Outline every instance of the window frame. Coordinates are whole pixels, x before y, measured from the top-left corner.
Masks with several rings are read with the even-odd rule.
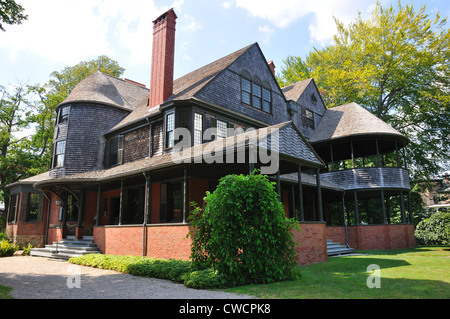
[[[198,112],[195,112],[194,110],[193,115],[194,113],[193,126],[193,145],[199,145],[203,144],[203,120],[204,122],[203,114]],[[197,134],[199,132],[199,139],[197,142]]]
[[[303,107],[302,110],[302,124],[313,129],[315,128],[314,112],[312,110],[308,109],[305,107]],[[307,116],[310,114],[312,116]]]
[[[61,141],[57,141],[54,143],[53,156],[53,161],[52,168],[57,168],[64,167],[65,161],[65,156],[67,145],[66,140],[59,140]],[[58,148],[58,144],[61,144],[59,143],[64,143],[64,148],[63,152],[59,153],[57,152],[60,151],[62,150]],[[60,166],[59,162],[59,159],[62,155],[62,163]]]
[[[60,109],[58,111],[57,125],[67,122],[69,119],[71,109],[71,105],[67,105],[60,107]],[[67,110],[67,113],[62,112],[65,110]]]
[[[175,111],[172,111],[165,114],[164,133],[164,145],[165,149],[172,149],[175,144],[174,136],[175,124],[176,126],[175,117]],[[171,123],[171,129],[169,129],[169,124]],[[169,117],[171,117],[171,121],[170,123],[169,121]]]

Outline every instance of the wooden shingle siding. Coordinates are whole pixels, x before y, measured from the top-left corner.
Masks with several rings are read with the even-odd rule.
[[[125,134],[124,139],[123,163],[131,162],[137,160],[142,159],[149,156],[149,151],[150,137],[149,126],[145,126]]]
[[[78,103],[72,104],[68,121],[58,126],[60,131],[57,141],[66,139],[65,163],[63,167],[52,169],[50,173],[51,177],[61,177],[103,168],[103,163],[105,143],[102,135],[126,116],[129,112],[113,107],[96,104]]]

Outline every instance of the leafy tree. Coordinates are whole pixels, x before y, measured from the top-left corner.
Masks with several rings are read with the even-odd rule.
[[[278,199],[274,184],[269,181],[266,176],[253,173],[249,175],[229,175],[221,179],[217,189],[212,193],[208,192],[205,198],[206,204],[204,211],[197,208],[190,217],[194,230],[193,234],[192,257],[193,265],[199,268],[211,266],[217,271],[226,285],[239,285],[249,283],[265,283],[291,278],[293,268],[296,264],[293,236],[292,230],[298,226],[295,222],[285,217],[283,205]]]
[[[329,108],[351,102],[356,102],[407,136],[411,142],[407,150],[409,165],[416,178],[428,177],[439,172],[443,161],[450,158],[450,132],[449,63],[450,53],[449,48],[450,34],[446,26],[447,18],[442,19],[438,12],[434,18],[427,14],[425,4],[417,12],[412,5],[402,6],[400,1],[396,10],[392,5],[386,9],[378,3],[370,20],[364,20],[360,15],[347,26],[335,19],[338,31],[333,44],[321,50],[314,50],[304,59],[289,56],[285,61],[286,65],[278,76],[279,82],[283,85],[291,84],[295,81],[313,77],[322,91],[324,100]]]
[[[21,24],[23,20],[27,20],[28,16],[24,14],[24,9],[21,5],[16,3],[14,0],[0,0],[0,30],[5,31],[4,26],[3,28],[2,22],[10,25],[15,24]]]
[[[46,84],[26,85],[18,84],[11,91],[0,85],[0,198],[7,202],[6,185],[13,183],[21,179],[41,173],[48,170],[51,158],[51,150],[56,114],[55,109],[69,94],[76,85],[86,77],[97,71],[100,63],[102,72],[118,77],[122,75],[124,71],[117,62],[105,56],[101,56],[96,59],[82,62],[74,66],[64,68],[61,72],[56,71],[52,73],[50,81]],[[30,129],[31,134],[24,134],[24,129]]]

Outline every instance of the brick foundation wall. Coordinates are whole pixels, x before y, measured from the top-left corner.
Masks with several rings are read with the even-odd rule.
[[[190,230],[189,225],[149,225],[146,227],[147,235],[146,243],[147,247],[147,256],[151,257],[168,259],[170,258],[188,260],[191,253],[191,239],[186,237]],[[130,255],[143,256],[143,225],[129,226],[110,226],[94,227],[94,241],[104,254],[125,255]]]
[[[294,230],[294,240],[300,245],[296,247],[297,256],[296,258],[298,265],[305,265],[319,263],[327,261],[327,247],[326,243],[327,235],[326,223],[300,223],[300,232]]]
[[[414,234],[415,229],[413,224],[399,224],[397,225],[375,225],[353,226],[348,226],[348,241],[350,246],[355,249],[362,250],[393,249],[397,249],[412,248],[416,246]],[[345,228],[340,226],[327,227],[327,238],[345,245]]]

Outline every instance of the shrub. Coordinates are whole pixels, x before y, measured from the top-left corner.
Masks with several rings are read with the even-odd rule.
[[[191,288],[202,289],[222,288],[223,284],[217,273],[212,269],[208,269],[192,271],[191,262],[189,261],[171,259],[167,260],[136,256],[123,256],[96,254],[89,254],[78,257],[69,258],[69,262],[80,265],[112,270],[136,276],[157,278],[170,280],[176,282],[182,283]]]
[[[0,257],[5,257],[12,256],[19,248],[19,246],[11,243],[7,240],[6,239],[2,239],[0,242]]]
[[[426,219],[420,222],[416,227],[415,236],[419,244],[428,245],[450,245],[450,213],[438,212]]]
[[[207,193],[205,199],[206,205],[203,211],[197,207],[191,214],[190,220],[195,230],[190,234],[193,238],[192,251],[192,259],[194,267],[211,267],[218,271],[225,284],[231,286],[252,283],[268,283],[292,278],[292,270],[296,264],[292,228],[298,228],[298,224],[292,220],[286,218],[283,207],[275,190],[275,183],[271,183],[266,176],[253,173],[249,175],[229,175],[221,179],[215,193]]]

